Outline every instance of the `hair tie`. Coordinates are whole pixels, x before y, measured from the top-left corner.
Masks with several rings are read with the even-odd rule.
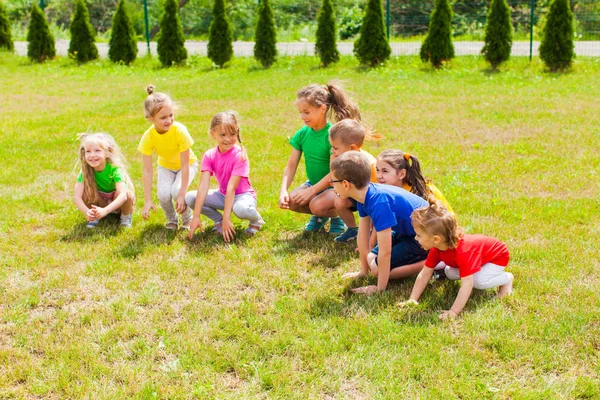
[[[329,94],[330,93],[329,89],[327,85],[323,85],[323,89]]]
[[[404,158],[407,162],[410,168],[411,166],[412,168],[412,161],[410,153],[405,152],[403,156]]]

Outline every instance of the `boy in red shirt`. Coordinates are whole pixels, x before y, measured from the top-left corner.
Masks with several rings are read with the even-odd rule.
[[[451,308],[442,312],[439,319],[455,318],[460,314],[471,294],[473,288],[484,289],[499,287],[498,298],[511,294],[514,277],[511,273],[504,272],[509,260],[509,253],[505,244],[496,239],[482,235],[464,235],[462,229],[458,227],[454,216],[444,208],[436,203],[414,211],[412,215],[412,221],[416,234],[416,239],[423,248],[429,252],[425,265],[417,278],[409,300],[398,305],[418,304],[418,300],[432,276],[435,267],[442,261],[446,266],[445,272],[448,279],[455,280],[461,279],[461,288]]]

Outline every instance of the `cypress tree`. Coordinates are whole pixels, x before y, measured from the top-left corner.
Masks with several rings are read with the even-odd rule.
[[[333,6],[331,0],[323,0],[322,6],[318,15],[318,26],[316,36],[317,37],[315,47],[316,54],[320,57],[321,62],[325,67],[332,63],[339,61],[340,55],[336,43],[336,35],[337,29]]]
[[[259,7],[259,16],[257,24],[255,36],[254,57],[262,64],[264,68],[269,68],[276,60],[277,55],[275,23],[274,21],[273,12],[269,0],[261,0]]]
[[[485,44],[482,50],[482,53],[487,61],[491,64],[492,68],[496,69],[498,65],[508,60],[510,56],[512,43],[512,32],[511,13],[506,0],[492,0],[487,18],[487,23],[485,31]]]
[[[234,53],[232,44],[233,40],[232,28],[231,23],[226,13],[225,4],[225,0],[215,0],[212,12],[213,14],[213,19],[210,24],[209,31],[209,38],[207,48],[207,54],[214,64],[220,67],[232,59]]]
[[[360,37],[355,41],[353,50],[356,57],[362,65],[368,65],[372,67],[389,59],[391,53],[391,49],[387,39],[384,21],[384,15],[381,0],[370,0],[368,1],[360,32]]]
[[[74,16],[69,28],[71,36],[71,39],[68,51],[69,55],[74,58],[79,62],[83,63],[88,61],[97,59],[99,57],[97,48],[95,44],[95,32],[90,22],[88,9],[83,0],[76,0]]]
[[[8,18],[7,11],[2,1],[0,1],[0,48],[4,48],[9,51],[14,50],[14,45],[11,32],[10,23]]]
[[[113,18],[111,37],[109,43],[109,49],[108,56],[111,61],[116,63],[121,62],[127,65],[134,61],[136,58],[138,51],[135,32],[127,8],[126,0],[120,0]]]
[[[37,4],[37,2],[33,2],[29,27],[27,36],[28,46],[28,52],[27,54],[30,60],[34,62],[43,62],[47,59],[52,59],[56,56],[55,40],[50,31],[48,23],[44,14]]]
[[[420,57],[423,62],[430,62],[436,68],[440,68],[443,62],[454,58],[455,54],[451,36],[452,32],[451,22],[452,18],[452,10],[448,0],[435,0],[435,6],[432,12],[428,32],[420,50]]]
[[[544,28],[543,35],[539,50],[541,59],[551,71],[555,71],[567,69],[571,66],[574,56],[574,42],[573,14],[570,8],[569,0],[554,0],[551,4],[546,23]]]
[[[164,6],[164,12],[159,24],[160,28],[159,35],[157,41],[157,50],[159,58],[164,67],[169,67],[174,64],[179,64],[184,62],[188,57],[181,21],[178,12],[178,4],[176,0],[166,0]]]

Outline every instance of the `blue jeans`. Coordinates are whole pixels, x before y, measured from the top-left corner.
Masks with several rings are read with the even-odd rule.
[[[425,260],[428,254],[428,251],[424,250],[416,240],[414,236],[401,235],[392,231],[392,246],[390,262],[390,270],[395,268]],[[370,251],[374,254],[378,256],[378,246],[377,246]],[[378,258],[374,261],[378,264]]]

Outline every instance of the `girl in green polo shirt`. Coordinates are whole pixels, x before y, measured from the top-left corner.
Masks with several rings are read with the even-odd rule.
[[[331,81],[326,85],[310,85],[298,91],[296,105],[305,126],[295,133],[290,141],[292,151],[284,171],[280,192],[279,203],[280,208],[312,215],[305,227],[306,232],[317,232],[322,231],[326,223],[331,219],[329,233],[339,235],[345,231],[345,224],[336,211],[334,203],[336,196],[329,184],[330,174],[330,163],[332,159],[329,135],[330,121],[335,122],[345,119],[361,120],[360,112],[357,106],[337,83]],[[290,193],[289,190],[303,154],[305,159],[306,173],[308,180]]]
[[[108,134],[98,133],[95,134],[83,134],[79,136],[80,143],[79,154],[81,169],[75,188],[74,202],[77,207],[87,218],[87,228],[95,228],[101,219],[107,215],[114,212],[120,213],[120,225],[126,227],[131,227],[134,198],[133,185],[124,166],[122,153],[112,137]]]

